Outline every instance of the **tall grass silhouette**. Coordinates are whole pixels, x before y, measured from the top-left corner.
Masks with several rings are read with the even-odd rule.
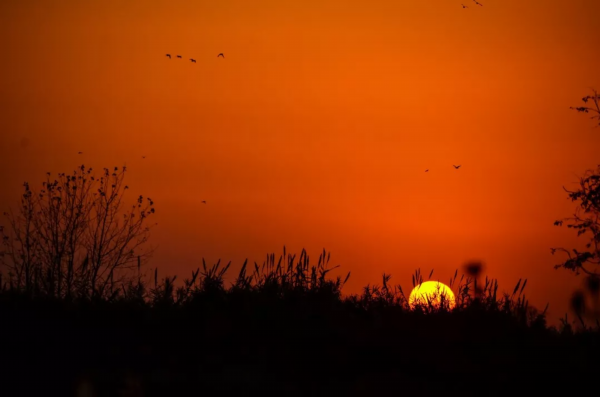
[[[391,284],[391,275],[383,274],[381,284],[366,285],[360,294],[343,295],[341,291],[351,275],[331,276],[330,253],[324,250],[312,264],[306,250],[295,256],[286,252],[282,255],[269,254],[262,264],[244,262],[231,281],[225,282],[232,263],[207,265],[205,261],[185,279],[160,274],[158,270],[126,279],[119,286],[115,282],[112,294],[56,297],[41,288],[25,289],[4,279],[0,283],[0,308],[5,332],[11,343],[4,355],[12,361],[11,377],[25,381],[29,376],[44,381],[20,383],[16,389],[34,386],[74,393],[77,388],[94,390],[95,395],[118,395],[135,389],[143,396],[277,392],[289,395],[310,395],[342,392],[347,395],[394,390],[398,387],[374,380],[381,376],[412,380],[401,387],[407,392],[458,391],[465,387],[452,381],[467,374],[473,382],[491,385],[496,389],[524,380],[533,372],[560,373],[567,380],[574,370],[584,374],[599,367],[587,356],[599,348],[590,344],[591,330],[576,332],[568,324],[558,329],[546,326],[545,314],[530,306],[525,294],[526,280],[521,280],[507,292],[500,292],[497,280],[486,278],[476,284],[473,274],[455,272],[449,283],[456,292],[456,305],[419,305],[411,309],[402,286]],[[413,287],[424,281],[419,268],[413,276]]]

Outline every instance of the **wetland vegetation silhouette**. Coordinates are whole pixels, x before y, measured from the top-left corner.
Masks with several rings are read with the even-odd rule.
[[[510,293],[500,293],[496,279],[482,279],[480,290],[474,290],[474,278],[464,274],[457,279],[458,270],[450,282],[457,290],[455,306],[425,304],[411,309],[401,286],[390,284],[390,276],[384,274],[380,285],[366,285],[361,293],[343,296],[341,291],[350,274],[330,278],[329,253],[323,251],[315,265],[304,250],[299,256],[284,253],[277,259],[271,253],[261,265],[245,262],[229,284],[225,280],[231,264],[207,266],[205,262],[178,286],[176,276],[160,276],[157,269],[148,276],[136,268],[136,277],[121,282],[111,281],[110,294],[75,293],[68,296],[50,295],[47,286],[34,286],[27,292],[10,281],[3,280],[0,292],[0,310],[5,337],[10,340],[2,355],[12,366],[3,374],[16,381],[15,390],[72,392],[77,388],[91,387],[98,395],[121,395],[135,386],[146,396],[185,395],[220,395],[244,392],[259,395],[265,391],[285,395],[319,395],[324,394],[363,395],[370,392],[403,391],[407,393],[456,393],[478,386],[497,391],[531,381],[534,376],[555,374],[561,385],[597,370],[598,333],[588,329],[576,332],[567,324],[560,328],[546,327],[545,314],[530,306],[519,283]],[[419,270],[413,275],[414,287],[424,282]],[[468,387],[456,379],[469,379]]]
[[[70,174],[48,175],[38,191],[25,184],[18,211],[5,213],[8,223],[0,232],[0,329],[2,341],[2,395],[188,396],[193,395],[337,395],[360,396],[387,393],[415,395],[496,395],[526,391],[593,389],[593,380],[599,369],[600,323],[590,320],[599,310],[600,283],[594,271],[598,264],[598,198],[600,169],[582,178],[581,190],[569,193],[572,200],[581,202],[582,214],[554,224],[566,224],[591,238],[585,252],[555,248],[571,256],[557,267],[586,274],[585,288],[575,294],[571,302],[578,322],[563,319],[557,327],[546,324],[547,305],[543,312],[530,305],[525,294],[527,280],[521,280],[507,291],[501,290],[496,279],[485,277],[482,262],[468,262],[447,282],[455,295],[452,307],[443,299],[411,307],[402,287],[391,283],[391,275],[383,274],[380,284],[367,284],[358,295],[341,293],[351,274],[332,276],[331,254],[323,249],[316,261],[311,261],[307,252],[269,254],[262,264],[244,262],[232,278],[231,263],[203,264],[183,280],[146,267],[152,250],[146,247],[155,211],[153,201],[140,195],[127,205],[125,168],[106,168],[97,176],[83,165]],[[412,289],[426,282],[418,269],[412,277]],[[432,269],[427,278],[435,282]]]

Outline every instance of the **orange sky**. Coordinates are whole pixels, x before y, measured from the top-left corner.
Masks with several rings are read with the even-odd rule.
[[[398,1],[392,0],[231,1],[165,0],[42,1],[4,0],[0,3],[0,37],[3,58],[0,64],[0,207],[16,205],[23,181],[40,184],[46,171],[70,171],[82,163],[97,168],[128,164],[131,193],[151,196],[156,204],[158,226],[151,240],[159,246],[151,265],[185,277],[204,257],[211,262],[221,258],[239,267],[245,257],[261,262],[268,252],[299,251],[304,246],[315,261],[323,247],[332,252],[332,262],[353,273],[345,292],[356,292],[367,283],[380,283],[383,271],[407,288],[417,266],[446,280],[468,259],[482,259],[487,265],[487,276],[498,277],[501,289],[511,290],[520,276],[529,278],[527,289],[532,302],[542,308],[549,301],[552,319],[564,314],[569,293],[581,280],[552,266],[560,259],[549,254],[552,246],[574,247],[578,240],[570,230],[553,227],[553,220],[572,214],[574,207],[561,188],[598,163],[600,132],[589,118],[568,109],[600,85],[600,54],[598,50],[600,3],[596,0],[482,0],[483,8],[465,0]],[[165,58],[166,53],[183,55],[184,60]],[[451,164],[463,164],[457,172]]]

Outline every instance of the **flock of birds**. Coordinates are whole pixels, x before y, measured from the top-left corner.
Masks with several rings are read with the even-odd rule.
[[[220,53],[216,56],[224,58],[224,54],[223,53]],[[170,59],[172,59],[172,55],[167,53],[166,56],[167,57]],[[192,58],[189,59],[192,63],[196,63],[196,60]],[[176,55],[176,58],[181,59],[182,59],[182,55]]]
[[[458,169],[462,166],[460,165],[453,165],[454,169]],[[220,53],[216,56],[224,58],[224,54],[223,53]],[[196,63],[196,60],[192,58],[188,59],[193,63]],[[477,5],[481,6],[483,5],[475,0],[473,0]],[[166,58],[167,57],[170,59],[172,59],[171,54],[166,54]],[[182,59],[182,56],[180,55],[175,56],[179,59]],[[469,8],[463,4],[463,8]],[[429,169],[426,169],[425,172],[429,172]],[[206,204],[206,201],[202,201],[202,203]],[[145,158],[145,156],[142,156],[142,158]],[[78,153],[81,154],[81,152]]]
[[[476,0],[472,0],[476,5],[483,6],[483,5]],[[216,58],[220,57],[225,58],[223,53],[219,53]],[[458,170],[461,166],[462,165],[453,165],[454,168]],[[193,63],[196,63],[196,59],[192,58],[188,59]],[[183,59],[182,55],[176,55],[177,60],[178,59]],[[172,58],[171,54],[167,53],[166,55],[169,59],[173,59]],[[463,9],[469,8],[468,7],[468,6],[461,4]],[[81,155],[84,153],[80,150],[77,154]],[[201,201],[202,204],[206,204],[206,200],[202,200],[204,201]],[[142,160],[146,158],[146,156],[142,156]],[[425,172],[429,172],[429,169],[426,169]]]

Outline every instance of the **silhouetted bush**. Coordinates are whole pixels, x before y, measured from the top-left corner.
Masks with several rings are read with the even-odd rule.
[[[129,188],[124,183],[126,168],[104,169],[99,177],[94,175],[91,168],[87,169],[82,165],[70,175],[62,173],[53,181],[49,172],[39,191],[32,190],[28,183],[24,183],[24,190],[18,211],[5,213],[9,227],[0,227],[0,267],[9,272],[5,274],[6,282],[32,294],[70,298],[87,296],[102,297],[113,295],[128,281],[132,269],[140,268],[142,260],[151,252],[142,248],[149,236],[148,218],[155,213],[152,199],[140,196],[125,210],[125,192]]]

